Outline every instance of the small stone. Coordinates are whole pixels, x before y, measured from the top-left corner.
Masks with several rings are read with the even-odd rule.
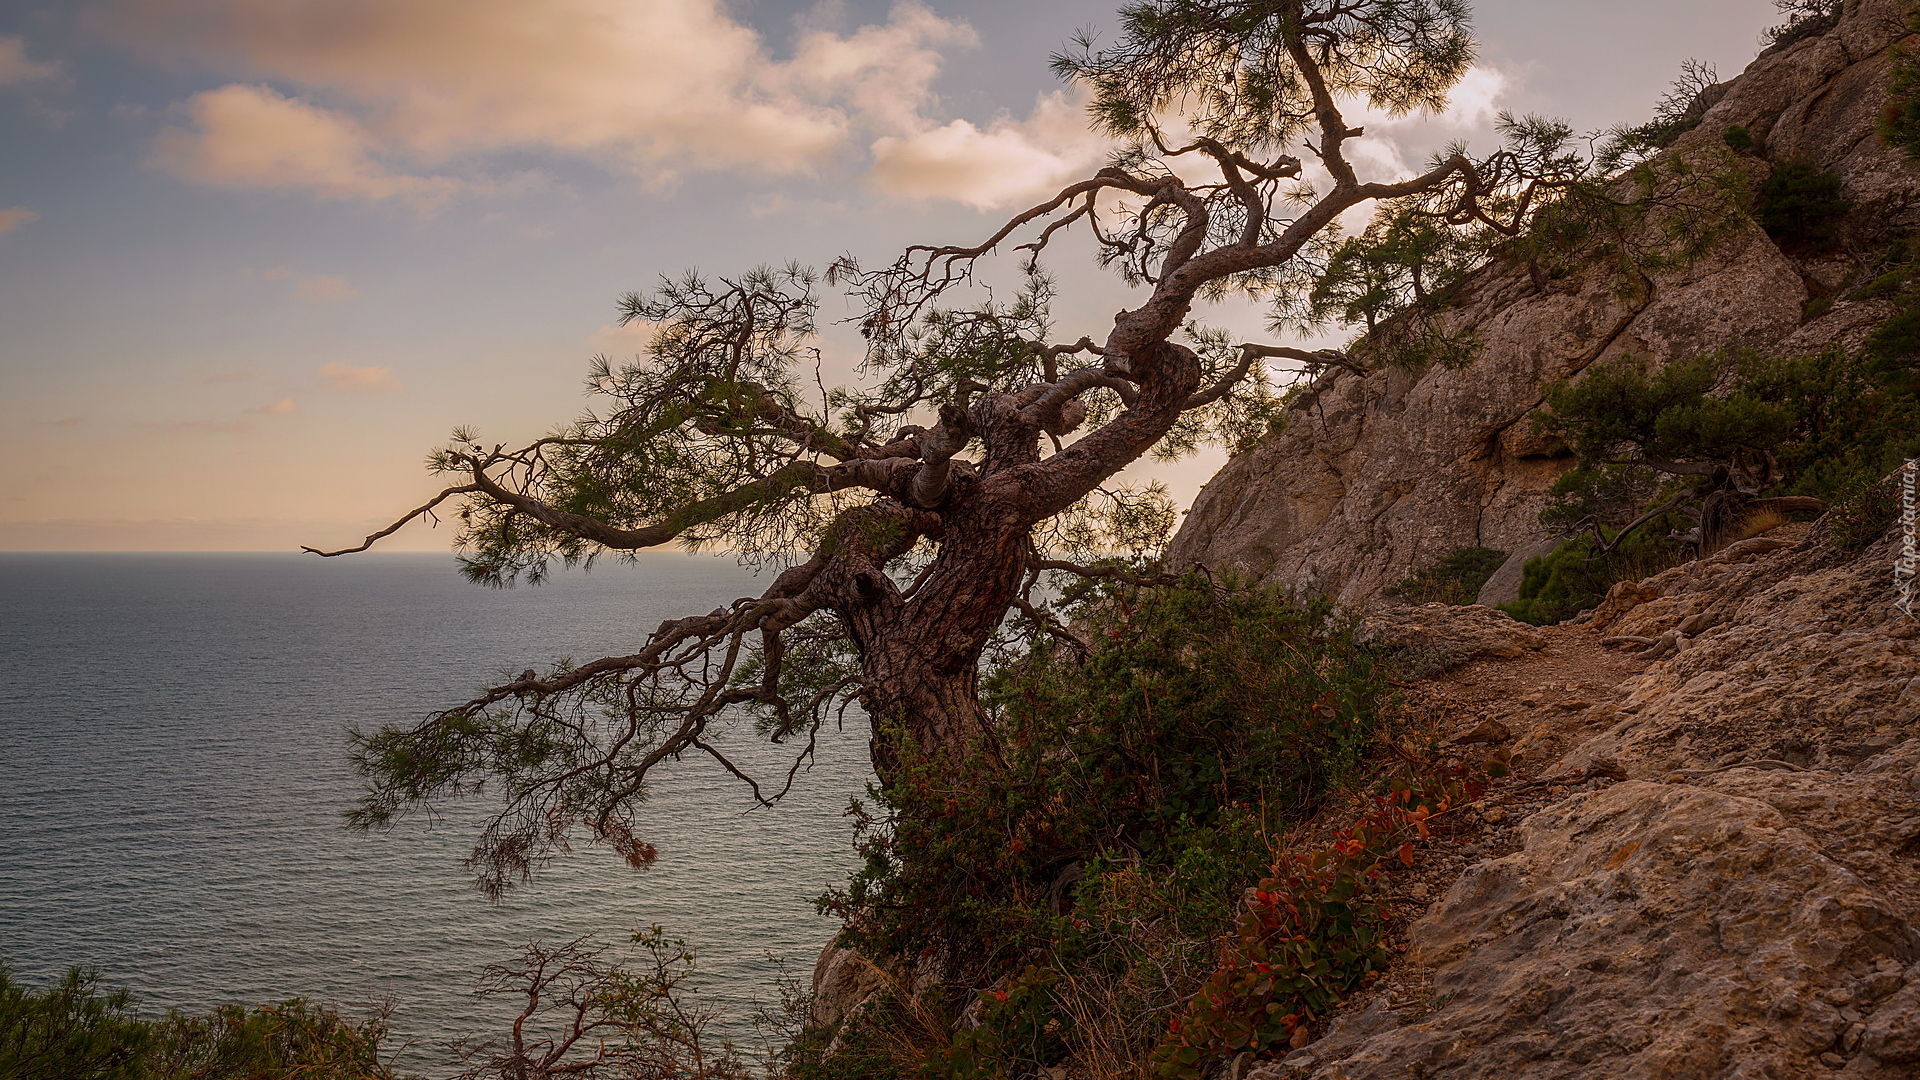
[[[1686,782],[1687,778],[1685,774],[1680,772],[1673,772],[1666,775],[1664,782],[1668,784],[1682,784]]]
[[[1297,1069],[1311,1068],[1316,1062],[1316,1057],[1311,1051],[1301,1050],[1290,1054],[1281,1061],[1282,1065]]]
[[[1847,1029],[1842,1038],[1842,1045],[1847,1053],[1853,1053],[1857,1051],[1866,1030],[1865,1023],[1855,1022]]]
[[[1881,956],[1876,962],[1876,971],[1883,973],[1892,973],[1897,974],[1904,970],[1904,966],[1900,960],[1889,956]]]
[[[1555,707],[1567,711],[1576,711],[1591,707],[1591,702],[1578,698],[1571,698],[1559,701]]]
[[[1829,1051],[1821,1054],[1819,1060],[1824,1064],[1832,1068],[1842,1068],[1845,1064],[1845,1059],[1838,1054]]]
[[[1564,785],[1553,785],[1548,788],[1548,793],[1553,796],[1562,796],[1566,795],[1569,789]]]
[[[1454,738],[1452,742],[1456,744],[1492,744],[1505,741],[1513,737],[1510,729],[1499,721],[1491,718],[1487,718],[1470,730]]]
[[[1423,901],[1429,898],[1431,891],[1429,886],[1423,882],[1416,882],[1408,888],[1408,895],[1414,899]]]
[[[1498,807],[1490,807],[1483,812],[1483,816],[1486,821],[1491,824],[1497,824],[1506,820],[1508,816],[1507,812],[1504,808]]]
[[[1822,995],[1824,1000],[1831,1004],[1838,1006],[1850,1004],[1854,999],[1853,991],[1845,987],[1836,987],[1827,991]]]
[[[1520,698],[1517,703],[1521,706],[1530,708],[1539,706],[1541,700],[1538,695],[1528,695]]]

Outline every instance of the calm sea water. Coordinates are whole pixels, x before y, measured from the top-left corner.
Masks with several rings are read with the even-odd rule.
[[[633,650],[662,619],[703,611],[764,589],[765,580],[724,560],[673,554],[568,575],[543,588],[495,591],[464,584],[447,556],[373,554],[332,560],[276,555],[0,554],[0,926],[0,959],[31,980],[90,963],[152,1010],[308,996],[350,1005],[393,993],[397,1033],[415,1044],[409,1064],[431,1065],[444,1039],[497,1028],[505,1007],[471,995],[475,974],[525,942],[593,935],[618,942],[629,929],[659,923],[700,952],[703,990],[741,1032],[754,1002],[775,1000],[773,955],[803,979],[834,926],[810,902],[853,865],[844,808],[870,779],[862,724],[823,739],[818,764],[778,809],[754,811],[736,784],[705,762],[685,761],[658,783],[641,819],[662,855],[654,868],[638,872],[592,846],[568,855],[499,906],[484,901],[459,868],[475,815],[462,811],[433,829],[416,820],[382,836],[349,835],[340,820],[359,788],[345,761],[347,727],[406,721],[461,699],[502,671]],[[744,736],[729,745],[767,764],[770,749]]]

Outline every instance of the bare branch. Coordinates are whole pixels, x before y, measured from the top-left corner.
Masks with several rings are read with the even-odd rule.
[[[409,512],[385,528],[367,536],[359,546],[332,551],[326,551],[303,545],[300,550],[327,558],[366,551],[379,540],[397,531],[416,518],[425,515],[430,515],[434,508],[447,499],[457,495],[473,493],[481,490],[476,484],[446,488],[422,506]]]

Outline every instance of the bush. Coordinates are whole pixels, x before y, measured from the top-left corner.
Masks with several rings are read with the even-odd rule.
[[[1879,120],[1878,130],[1888,143],[1904,150],[1910,160],[1920,161],[1920,59],[1906,43],[1894,45],[1891,55],[1890,99]],[[1910,34],[1920,32],[1920,12],[1909,18],[1907,29]]]
[[[1371,651],[1352,642],[1350,624],[1325,603],[1297,604],[1272,591],[1223,588],[1192,580],[1167,589],[1101,588],[1080,598],[1076,625],[1097,627],[1085,652],[1057,641],[1018,655],[988,682],[986,697],[998,722],[998,761],[985,749],[963,776],[906,763],[895,783],[857,808],[866,867],[822,904],[849,920],[848,943],[871,957],[940,958],[945,989],[900,996],[837,1031],[841,1062],[814,1055],[794,1075],[819,1080],[870,1073],[881,1060],[928,1077],[1015,1075],[1051,1065],[1070,1050],[1083,1059],[1105,1053],[1143,1061],[1169,1014],[1207,978],[1217,937],[1231,928],[1245,888],[1272,864],[1272,838],[1358,775],[1364,756],[1387,722],[1391,692]],[[976,1003],[964,1037],[943,1036],[971,1001]],[[903,1047],[901,1031],[923,1032]]]
[[[1535,625],[1552,625],[1598,605],[1615,583],[1642,579],[1679,563],[1679,550],[1656,535],[1660,522],[1655,523],[1656,529],[1642,529],[1609,554],[1596,555],[1598,545],[1591,535],[1564,542],[1549,554],[1527,561],[1517,602],[1499,607],[1516,619]]]
[[[1800,156],[1780,164],[1762,185],[1756,217],[1763,228],[1786,252],[1800,254],[1822,254],[1837,245],[1839,225],[1852,204],[1840,196],[1842,181],[1836,173],[1820,169],[1810,158]]]
[[[1419,571],[1389,589],[1389,594],[1414,603],[1472,604],[1487,581],[1507,560],[1507,553],[1485,547],[1463,546],[1453,550],[1432,566]]]
[[[297,999],[256,1008],[223,1005],[204,1017],[174,1011],[154,1019],[137,1014],[134,996],[125,989],[103,990],[97,970],[75,968],[42,989],[25,986],[0,964],[0,1077],[14,1080],[400,1080],[380,1058],[387,1031],[384,1010],[355,1021],[332,1008]]]

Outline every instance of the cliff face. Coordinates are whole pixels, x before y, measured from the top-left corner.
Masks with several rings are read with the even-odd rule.
[[[1811,320],[1804,316],[1810,297],[1828,296],[1859,269],[1846,254],[1801,261],[1784,254],[1758,226],[1748,225],[1689,268],[1653,276],[1650,287],[1624,295],[1611,268],[1595,266],[1537,290],[1523,268],[1492,264],[1464,281],[1460,304],[1445,317],[1450,330],[1470,330],[1482,344],[1476,360],[1464,369],[1326,374],[1288,415],[1285,431],[1229,462],[1198,496],[1170,551],[1175,564],[1241,572],[1265,581],[1355,604],[1463,545],[1516,552],[1515,566],[1546,539],[1536,523],[1550,486],[1572,461],[1532,434],[1525,417],[1543,401],[1546,387],[1596,361],[1629,354],[1662,360],[1737,346],[1781,353],[1811,351],[1828,341],[1855,339],[1888,313],[1881,301],[1840,302]],[[1729,125],[1745,125],[1765,155],[1758,172],[1801,155],[1840,175],[1853,208],[1844,227],[1851,250],[1869,249],[1882,236],[1920,226],[1920,174],[1873,132],[1887,99],[1888,47],[1902,35],[1904,0],[1856,0],[1835,29],[1754,61],[1680,144],[1680,149],[1719,142]]]
[[[1512,733],[1517,763],[1544,776],[1472,811],[1495,826],[1479,846],[1451,856],[1441,897],[1408,930],[1405,968],[1307,1047],[1251,1074],[1250,1080],[1517,1077],[1557,1080],[1607,1074],[1698,1080],[1833,1075],[1870,1080],[1920,1077],[1920,740],[1909,737],[1920,719],[1919,623],[1895,611],[1889,570],[1900,542],[1893,534],[1857,557],[1836,550],[1804,526],[1791,526],[1622,590],[1611,627],[1546,627],[1547,650],[1612,664],[1579,681],[1548,681],[1529,658],[1484,660],[1449,677],[1453,692],[1481,692],[1532,663],[1532,688],[1482,695],[1458,723],[1493,722]],[[1677,655],[1623,672],[1597,642],[1601,632],[1649,636],[1705,625]]]

